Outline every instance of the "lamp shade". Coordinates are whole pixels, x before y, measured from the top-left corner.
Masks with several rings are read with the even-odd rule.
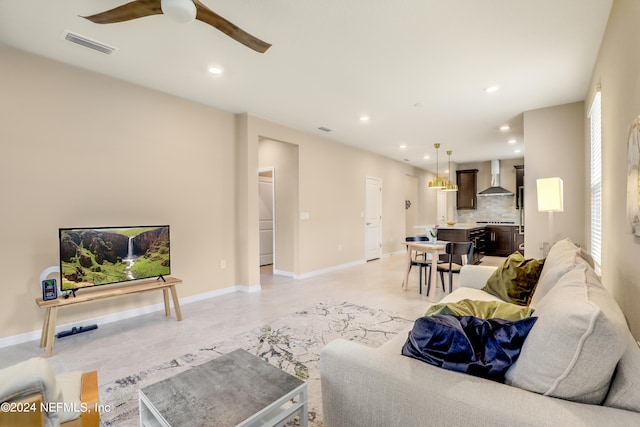
[[[537,189],[538,211],[541,212],[563,212],[563,182],[561,178],[557,177],[537,179]]]

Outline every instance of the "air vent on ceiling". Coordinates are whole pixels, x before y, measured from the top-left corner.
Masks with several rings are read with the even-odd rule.
[[[118,51],[118,48],[114,47],[108,45],[88,38],[79,34],[72,32],[68,30],[65,30],[62,36],[63,39],[79,45],[105,54],[110,55]]]
[[[318,128],[320,130],[326,132],[332,132],[333,130],[333,129],[323,126],[322,126]]]

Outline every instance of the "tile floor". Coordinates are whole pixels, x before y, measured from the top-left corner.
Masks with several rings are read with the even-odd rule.
[[[426,311],[429,303],[425,296],[418,293],[418,273],[414,268],[411,272],[409,290],[404,292],[401,287],[406,259],[404,254],[395,254],[374,261],[301,280],[272,275],[271,267],[264,267],[261,273],[262,291],[254,293],[234,293],[181,306],[184,320],[176,323],[175,317],[167,317],[160,311],[113,323],[100,325],[97,330],[56,340],[53,356],[49,359],[55,372],[59,373],[77,369],[84,370],[98,370],[100,384],[105,384],[202,347],[251,329],[267,322],[321,302],[340,302],[345,301],[370,307],[383,309],[416,318]],[[39,340],[0,349],[0,368],[37,356],[44,356],[44,350],[39,348]],[[483,264],[496,265],[502,262],[501,258],[485,257]],[[436,294],[438,299],[445,295],[440,287]],[[454,288],[458,278],[454,274]]]

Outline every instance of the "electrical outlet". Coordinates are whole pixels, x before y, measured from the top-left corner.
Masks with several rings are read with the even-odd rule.
[[[222,269],[226,269],[226,260],[221,260],[220,263],[220,268]]]
[[[340,243],[338,246],[338,251],[341,252],[342,250],[342,246]]]

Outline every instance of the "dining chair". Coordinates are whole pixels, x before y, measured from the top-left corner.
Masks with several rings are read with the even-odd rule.
[[[411,267],[416,266],[419,268],[419,293],[422,294],[423,280],[423,269],[425,273],[425,280],[426,282],[426,277],[430,272],[431,265],[432,261],[431,260],[426,252],[414,251],[416,252],[415,256],[412,256],[409,271],[411,271]],[[429,240],[428,236],[424,235],[420,235],[416,236],[406,237],[405,241],[419,241],[428,242]],[[437,263],[442,262],[438,260]],[[444,284],[443,289],[444,291]]]
[[[440,274],[441,283],[444,291],[444,273],[449,272],[449,292],[452,292],[452,284],[453,274],[459,274],[462,267],[472,261],[474,246],[472,242],[448,242],[445,247],[446,261],[438,264],[437,269]],[[461,256],[461,260],[462,264],[454,263],[454,256]],[[431,283],[431,276],[430,274],[427,286],[427,296],[429,295]]]

